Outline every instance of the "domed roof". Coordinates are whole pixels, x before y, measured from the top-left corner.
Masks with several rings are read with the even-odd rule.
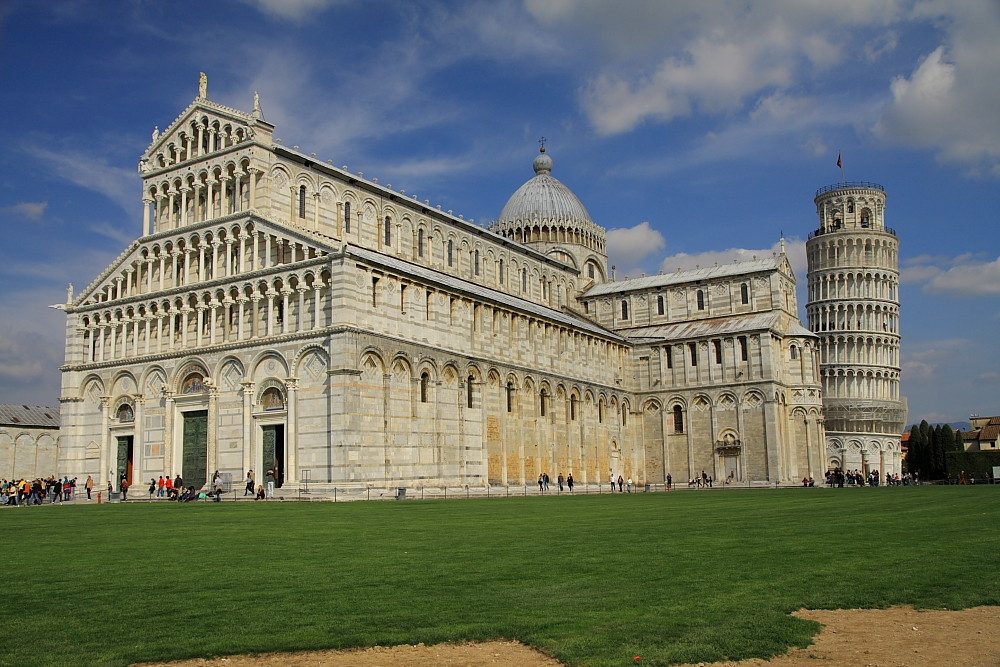
[[[545,222],[593,222],[586,208],[575,194],[565,185],[551,175],[553,162],[543,146],[539,155],[534,159],[533,166],[536,176],[525,183],[510,197],[503,209],[497,222],[501,225],[522,222],[536,221]]]

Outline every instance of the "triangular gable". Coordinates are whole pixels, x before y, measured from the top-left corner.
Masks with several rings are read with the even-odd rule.
[[[104,293],[109,286],[113,288],[119,278],[125,279],[127,271],[138,261],[142,261],[143,250],[148,250],[151,255],[155,247],[196,236],[215,235],[220,229],[230,230],[234,224],[243,224],[249,217],[257,231],[270,233],[296,243],[301,243],[308,253],[313,250],[319,256],[330,254],[338,249],[340,244],[335,239],[308,231],[273,222],[254,213],[243,212],[174,230],[164,232],[135,241],[131,244],[85,289],[74,298],[71,307],[77,308],[96,304],[98,296]],[[195,288],[199,283],[191,283],[190,287]]]
[[[242,129],[245,138],[259,140],[270,144],[274,126],[264,121],[259,112],[248,113],[202,98],[197,98],[162,132],[154,130],[153,140],[142,157],[143,162],[150,162],[154,169],[161,167],[154,160],[155,156],[167,150],[171,144],[183,146],[185,134],[196,140],[197,130],[196,125],[200,122],[211,128],[215,123],[221,128],[228,126]]]

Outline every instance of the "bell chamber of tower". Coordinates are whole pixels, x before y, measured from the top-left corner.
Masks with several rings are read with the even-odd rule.
[[[866,182],[845,182],[818,189],[815,198],[819,223],[807,241],[808,280],[807,327],[820,337],[820,362],[829,467],[863,471],[879,470],[881,474],[901,472],[900,434],[905,427],[906,405],[900,394],[899,265],[899,242],[895,230],[885,226],[885,190],[878,184]]]
[[[503,208],[499,218],[491,225],[491,229],[502,236],[537,249],[547,255],[579,270],[584,279],[583,284],[606,282],[608,273],[608,264],[606,244],[606,230],[592,220],[588,211],[580,200],[567,186],[552,176],[553,161],[543,145],[532,163],[536,176],[523,184],[509,199]]]

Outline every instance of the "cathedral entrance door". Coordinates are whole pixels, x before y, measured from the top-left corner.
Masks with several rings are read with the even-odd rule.
[[[183,435],[182,476],[186,486],[193,486],[198,489],[204,486],[207,480],[207,410],[183,412]]]
[[[738,470],[738,465],[739,456],[727,456],[723,458],[725,478],[728,484],[730,480],[734,481],[738,481],[740,478]]]
[[[285,470],[285,451],[284,424],[262,426],[263,444],[262,448],[263,456],[263,464],[262,469],[265,473],[269,469],[274,470],[275,476],[275,485],[278,489],[283,485]]]
[[[117,439],[117,470],[118,480],[119,484],[123,475],[130,486],[133,481],[133,443],[134,441],[133,436],[119,436]]]

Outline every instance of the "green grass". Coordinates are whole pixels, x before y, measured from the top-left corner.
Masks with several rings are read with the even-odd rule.
[[[746,491],[368,503],[144,504],[4,509],[0,514],[0,535],[5,555],[0,573],[5,613],[0,628],[0,665],[125,664],[135,662],[255,652],[511,638],[536,646],[571,665],[627,665],[639,654],[647,665],[771,656],[809,643],[819,626],[788,615],[798,608],[853,608],[911,604],[932,609],[1000,604],[996,572],[1000,563],[1000,486]]]

